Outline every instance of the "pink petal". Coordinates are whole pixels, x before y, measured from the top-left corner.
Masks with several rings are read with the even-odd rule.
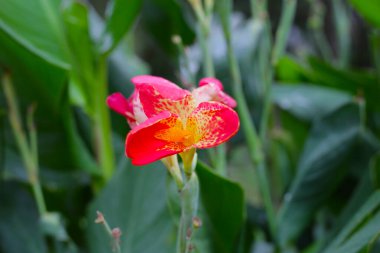
[[[180,118],[166,111],[150,118],[135,128],[127,135],[125,147],[126,149],[126,155],[132,159],[132,164],[137,165],[144,165],[155,161],[167,156],[168,156],[182,152],[183,146],[178,146],[170,140],[163,138],[159,138],[160,134],[176,125]]]
[[[137,78],[133,78],[132,81],[136,86],[136,90],[138,91],[140,101],[144,112],[148,118],[158,114],[163,111],[169,111],[180,116],[181,118],[185,119],[192,111],[195,107],[195,102],[190,92],[181,88],[170,82],[165,79],[157,77],[149,76],[141,76]]]
[[[221,82],[217,79],[212,77],[205,77],[207,78],[202,78],[199,82],[199,87],[206,85],[213,84],[217,86],[220,90],[223,90],[223,86]]]
[[[220,88],[216,83],[212,82],[207,82],[209,83],[204,83],[199,87],[193,90],[192,93],[198,105],[199,103],[210,101],[215,101],[220,102],[229,106],[233,108],[237,105],[236,101],[231,97],[220,89]],[[211,78],[206,78],[209,79]]]
[[[186,95],[190,93],[189,92],[179,87],[175,84],[163,78],[154,76],[147,75],[143,75],[141,76],[137,76],[131,79],[132,83],[135,84],[135,85],[139,92],[149,86],[153,87],[154,89],[159,95],[168,99],[176,100],[181,99]]]
[[[217,102],[202,102],[190,116],[187,122],[188,125],[195,124],[197,129],[196,136],[196,142],[195,147],[200,148],[207,148],[216,146],[226,141],[236,134],[239,128],[240,124],[239,118],[237,114],[234,110],[227,106],[221,103]]]
[[[132,98],[127,99],[120,93],[114,93],[109,96],[108,96],[106,101],[108,106],[113,110],[118,113],[124,116],[129,124],[131,128],[135,127],[137,123],[136,122],[133,111],[131,100],[131,99]],[[133,96],[134,95],[132,94],[131,98]]]
[[[232,108],[235,108],[237,106],[237,102],[230,96],[226,93],[220,90],[217,95],[217,98],[219,98],[215,101],[218,101]]]
[[[108,96],[106,102],[109,107],[116,112],[124,116],[125,116],[125,112],[130,108],[128,100],[120,93],[118,92],[116,93],[114,93]]]

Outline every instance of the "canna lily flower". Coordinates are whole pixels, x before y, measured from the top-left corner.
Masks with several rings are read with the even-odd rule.
[[[132,129],[126,137],[126,155],[131,158],[134,165],[144,165],[172,155],[182,153],[198,148],[202,149],[216,146],[230,139],[238,130],[240,122],[237,113],[229,106],[236,106],[236,102],[224,92],[221,84],[217,79],[211,78],[202,79],[199,87],[192,92],[182,89],[168,80],[158,77],[145,75],[134,77],[131,82],[135,84],[135,92],[127,100],[121,93],[114,93],[107,98],[107,103],[111,109],[121,114],[126,118]]]

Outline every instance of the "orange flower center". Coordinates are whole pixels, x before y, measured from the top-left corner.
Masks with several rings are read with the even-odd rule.
[[[187,122],[186,126],[179,118],[175,122],[171,122],[172,124],[169,123],[170,127],[166,129],[160,131],[155,134],[155,138],[163,140],[173,143],[174,146],[179,148],[182,149],[189,147],[191,147],[196,141],[195,137],[197,132],[196,127],[192,122]]]

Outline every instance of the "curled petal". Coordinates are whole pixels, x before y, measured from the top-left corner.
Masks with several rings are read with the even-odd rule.
[[[155,116],[150,118],[143,123],[134,128],[127,136],[126,143],[126,155],[131,158],[134,165],[144,165],[155,161],[167,156],[179,153],[185,148],[181,143],[174,130],[179,124],[182,124],[178,116],[174,115],[167,111],[165,111]]]
[[[211,101],[215,101],[220,102],[232,108],[236,107],[237,104],[235,100],[227,94],[220,88],[221,83],[216,79],[219,83],[220,85],[219,85],[215,82],[203,82],[202,84],[202,79],[200,83],[200,87],[197,88],[192,91],[192,93],[195,99],[197,104],[199,104],[203,102]],[[203,78],[205,79],[215,79],[213,78]]]
[[[195,136],[195,147],[200,148],[208,148],[216,146],[226,141],[236,134],[239,128],[240,124],[239,118],[237,114],[234,110],[227,106],[218,102],[202,102],[190,116],[187,122],[189,130],[191,128],[196,129]]]
[[[232,108],[235,108],[237,106],[237,102],[230,96],[224,92],[220,90],[217,95],[217,97],[218,99],[214,101],[218,101]]]
[[[118,113],[124,116],[127,120],[129,124],[132,128],[136,125],[136,120],[134,116],[132,101],[132,97],[133,98],[135,93],[133,93],[131,97],[127,100],[122,94],[118,92],[119,93],[114,93],[109,96],[108,96],[106,101],[108,106],[113,110]]]
[[[221,82],[217,79],[212,77],[205,77],[207,78],[202,78],[199,82],[199,87],[201,87],[207,85],[213,84],[217,86],[220,90],[223,90],[223,86]]]
[[[113,110],[118,113],[122,115],[125,115],[125,112],[128,110],[129,106],[128,100],[120,93],[118,92],[116,93],[114,93],[108,96],[106,101],[108,106]]]

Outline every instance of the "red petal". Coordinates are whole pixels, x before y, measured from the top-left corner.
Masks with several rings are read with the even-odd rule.
[[[143,109],[147,117],[151,117],[163,111],[170,111],[171,113],[179,115],[182,119],[186,119],[189,114],[195,109],[195,103],[191,94],[189,91],[182,89],[174,84],[162,78],[151,76],[140,76],[131,80],[136,86]]]
[[[207,148],[216,146],[226,141],[236,134],[239,128],[240,124],[239,118],[237,114],[234,110],[227,106],[218,102],[204,102],[199,105],[189,118],[187,123],[189,128],[191,124],[196,125],[197,132],[196,135],[196,142],[195,147],[200,148]]]
[[[150,118],[132,130],[128,135],[126,141],[126,155],[131,158],[134,165],[144,165],[155,161],[167,156],[182,152],[183,146],[176,146],[174,142],[159,137],[160,133],[169,129],[176,125],[179,120],[178,116],[174,115],[166,111]]]

